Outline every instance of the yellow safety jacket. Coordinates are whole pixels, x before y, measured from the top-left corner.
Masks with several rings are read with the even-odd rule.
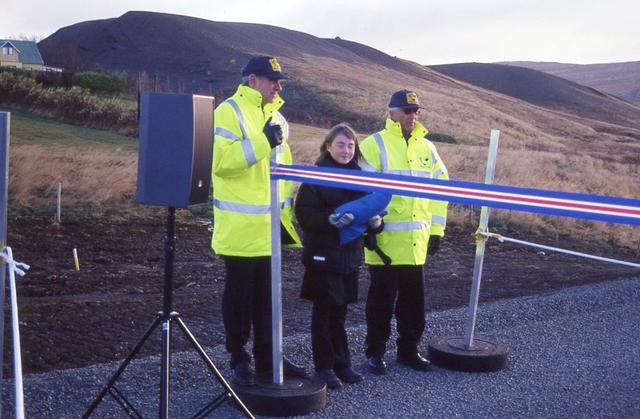
[[[291,152],[287,142],[288,132],[288,124],[278,110],[284,102],[278,95],[273,102],[262,107],[262,96],[259,91],[241,84],[234,95],[219,105],[214,112],[215,135],[212,167],[214,220],[212,247],[215,252],[222,255],[251,257],[271,255],[270,186],[270,161],[291,164]],[[281,222],[293,240],[296,247],[301,246],[299,237],[292,224],[292,211],[293,189],[291,182],[279,181],[279,190],[281,210]],[[272,150],[266,137],[263,132],[264,125],[271,116],[274,123],[280,123],[283,128],[284,137],[281,145]]]
[[[392,260],[392,265],[423,265],[426,260],[429,235],[444,236],[448,202],[394,195],[387,209],[388,213],[384,218],[385,223],[384,230],[377,235],[377,244]],[[448,179],[447,170],[434,145],[424,137],[429,133],[424,126],[417,122],[408,141],[403,136],[400,124],[387,118],[385,129],[365,138],[359,146],[362,156],[360,165],[363,170],[428,178]],[[383,265],[382,260],[374,251],[365,250],[365,262],[370,265]]]

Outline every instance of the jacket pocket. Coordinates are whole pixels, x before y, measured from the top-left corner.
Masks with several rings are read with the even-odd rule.
[[[321,271],[340,272],[341,269],[340,264],[341,264],[340,253],[335,251],[332,249],[303,249],[303,263],[305,267],[315,270]]]

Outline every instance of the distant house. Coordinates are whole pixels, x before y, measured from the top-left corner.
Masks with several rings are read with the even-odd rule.
[[[0,67],[9,67],[27,70],[43,71],[44,62],[38,48],[37,44],[32,41],[27,41],[5,40],[0,39]]]

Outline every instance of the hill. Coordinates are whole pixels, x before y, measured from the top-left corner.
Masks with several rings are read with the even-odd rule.
[[[640,104],[640,61],[614,63],[596,64],[585,64],[587,65],[549,62],[512,61],[514,62],[502,62],[501,64],[524,67],[546,72],[607,93],[617,96],[626,100]]]
[[[499,128],[507,140],[501,147],[569,154],[575,153],[609,161],[623,162],[630,155],[639,154],[640,128],[612,118],[605,121],[548,109],[462,82],[413,62],[398,59],[364,45],[340,39],[324,39],[300,32],[267,25],[216,22],[190,17],[148,12],[129,12],[117,18],[84,22],[61,29],[39,43],[48,63],[64,66],[65,60],[86,66],[128,71],[133,77],[144,71],[171,86],[180,85],[177,91],[212,91],[220,100],[232,92],[239,80],[242,67],[251,54],[277,55],[290,79],[282,92],[286,103],[282,111],[291,121],[324,127],[342,121],[350,122],[366,133],[382,128],[390,93],[401,88],[411,88],[418,92],[427,109],[421,118],[432,132],[451,134],[465,145],[485,145],[491,128]],[[613,143],[616,153],[611,153]]]
[[[583,117],[632,127],[640,128],[640,121],[638,117],[640,110],[640,106],[634,106],[628,102],[586,86],[540,71],[522,67],[497,64],[469,63],[430,66],[430,68],[454,78],[540,106],[577,115]]]
[[[366,62],[349,51],[335,46],[325,40],[303,33],[266,25],[243,23],[214,22],[198,18],[159,13],[134,11],[125,14],[118,18],[84,22],[63,28],[38,44],[44,54],[52,64],[69,67],[69,56],[72,66],[79,69],[100,68],[133,72],[144,71],[161,77],[176,76],[186,82],[185,89],[211,88],[215,91],[236,86],[243,65],[249,57],[258,53],[297,58],[304,54],[343,61],[354,60],[356,64]]]

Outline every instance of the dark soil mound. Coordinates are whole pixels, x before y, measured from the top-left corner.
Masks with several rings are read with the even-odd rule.
[[[498,63],[509,65],[534,69],[573,81],[582,85],[592,87],[640,105],[640,61],[591,64],[575,64],[551,62],[514,61]]]
[[[277,56],[281,61],[302,61],[320,57],[364,67],[373,63],[367,56],[356,53],[335,42],[300,32],[267,25],[244,23],[216,22],[192,17],[150,12],[129,12],[117,18],[84,22],[60,29],[38,44],[47,64],[76,70],[99,69],[125,72],[144,89],[156,89],[177,92],[192,92],[212,94],[221,100],[233,93],[241,78],[241,71],[250,56],[261,54]],[[285,65],[283,70],[290,78],[286,86],[286,116],[293,121],[327,127],[346,120],[358,129],[371,130],[376,128],[378,120],[346,108],[340,104],[326,98],[324,92],[306,87],[304,82]],[[377,51],[376,60],[383,54],[401,70],[413,67],[413,72],[434,73],[408,64]],[[319,75],[323,70],[320,66],[317,70]]]
[[[239,82],[242,67],[250,56],[257,53],[285,57],[299,57],[305,54],[355,62],[364,60],[346,49],[338,47],[329,41],[300,32],[267,25],[243,23],[217,22],[191,17],[160,13],[131,11],[117,18],[79,23],[59,30],[38,44],[48,64],[69,68],[69,59],[75,57],[80,67],[89,68],[100,67],[111,70],[126,71],[131,73],[146,71],[152,75],[171,76],[185,80],[190,88],[205,87],[218,91],[233,87]]]

